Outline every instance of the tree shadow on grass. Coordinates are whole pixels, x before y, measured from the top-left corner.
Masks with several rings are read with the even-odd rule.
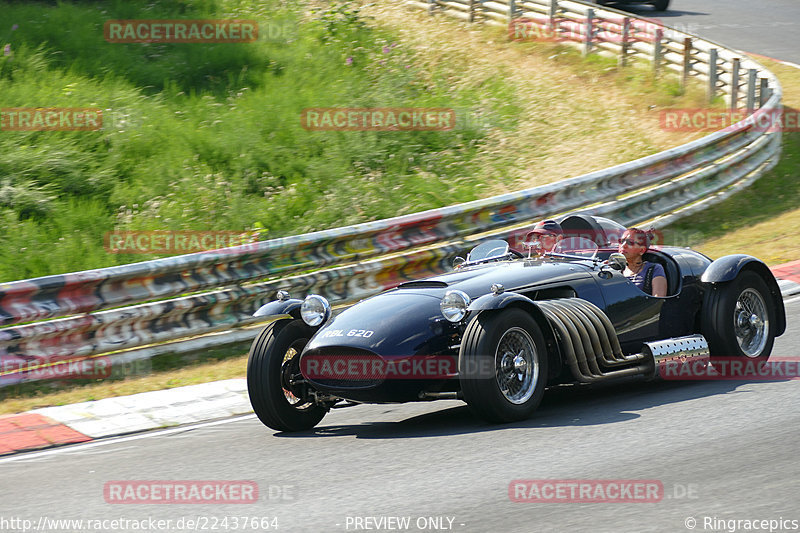
[[[125,79],[148,94],[158,93],[168,86],[176,92],[205,91],[221,95],[239,87],[256,87],[263,83],[265,70],[274,69],[281,53],[278,47],[268,49],[256,42],[152,43],[127,43],[109,42],[104,35],[105,24],[110,21],[127,20],[143,21],[231,19],[214,1],[192,3],[136,0],[107,2],[91,1],[64,3],[31,3],[3,2],[4,19],[15,25],[8,37],[13,51],[31,53],[40,48],[48,66],[63,69],[98,80],[111,76]],[[0,29],[0,41],[6,32]]]

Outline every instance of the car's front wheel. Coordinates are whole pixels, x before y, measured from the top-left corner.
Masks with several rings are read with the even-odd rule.
[[[462,340],[459,357],[459,376],[464,400],[480,416],[492,422],[501,423],[528,419],[542,401],[548,375],[546,350],[544,338],[538,325],[528,313],[518,307],[502,310],[482,312],[472,319],[466,329]]]
[[[301,352],[315,331],[301,320],[280,320],[268,324],[256,338],[250,349],[247,368],[247,384],[250,401],[256,415],[266,426],[279,431],[298,431],[310,429],[317,425],[327,412],[327,408],[314,403],[312,399],[307,397],[307,387],[297,383],[303,379],[299,369],[299,358]]]
[[[710,308],[705,310],[706,324],[705,333],[708,340],[712,356],[723,357],[744,357],[760,360],[767,360],[774,344],[775,315],[769,290],[764,280],[756,272],[744,271],[734,280],[715,289],[709,302]]]

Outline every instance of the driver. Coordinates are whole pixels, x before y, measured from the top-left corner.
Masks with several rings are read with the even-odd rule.
[[[526,240],[539,256],[547,252],[552,252],[555,247],[563,238],[563,230],[560,224],[553,220],[544,220],[536,224],[526,237]]]

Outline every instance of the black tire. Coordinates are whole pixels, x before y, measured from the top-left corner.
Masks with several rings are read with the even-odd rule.
[[[670,0],[654,0],[653,2],[653,6],[656,11],[665,11],[667,10],[669,6]]]
[[[703,310],[704,322],[703,333],[709,343],[711,355],[718,358],[743,357],[766,361],[771,353],[775,336],[775,314],[772,297],[765,281],[753,271],[744,271],[734,280],[715,288],[707,301],[708,308]],[[751,319],[754,314],[757,318]]]
[[[490,422],[501,423],[523,420],[530,417],[542,400],[548,375],[546,345],[541,330],[533,318],[519,307],[495,311],[484,311],[471,320],[464,333],[459,356],[459,376],[464,399],[473,411]],[[509,358],[518,347],[526,366],[521,381],[517,372],[516,359]],[[501,382],[512,386],[503,390]],[[505,366],[506,372],[500,371]]]
[[[293,395],[290,386],[286,381],[287,372],[299,375],[299,355],[303,348],[314,333],[314,329],[299,320],[281,320],[268,324],[254,340],[249,353],[247,369],[247,384],[250,401],[256,415],[266,426],[279,431],[300,431],[310,429],[317,425],[327,412],[327,408]],[[284,361],[287,356],[291,357]]]

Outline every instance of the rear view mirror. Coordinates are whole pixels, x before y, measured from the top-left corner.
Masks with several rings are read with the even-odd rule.
[[[620,253],[616,252],[611,254],[608,259],[608,263],[611,268],[620,271],[624,271],[627,265],[627,261],[624,255]]]

